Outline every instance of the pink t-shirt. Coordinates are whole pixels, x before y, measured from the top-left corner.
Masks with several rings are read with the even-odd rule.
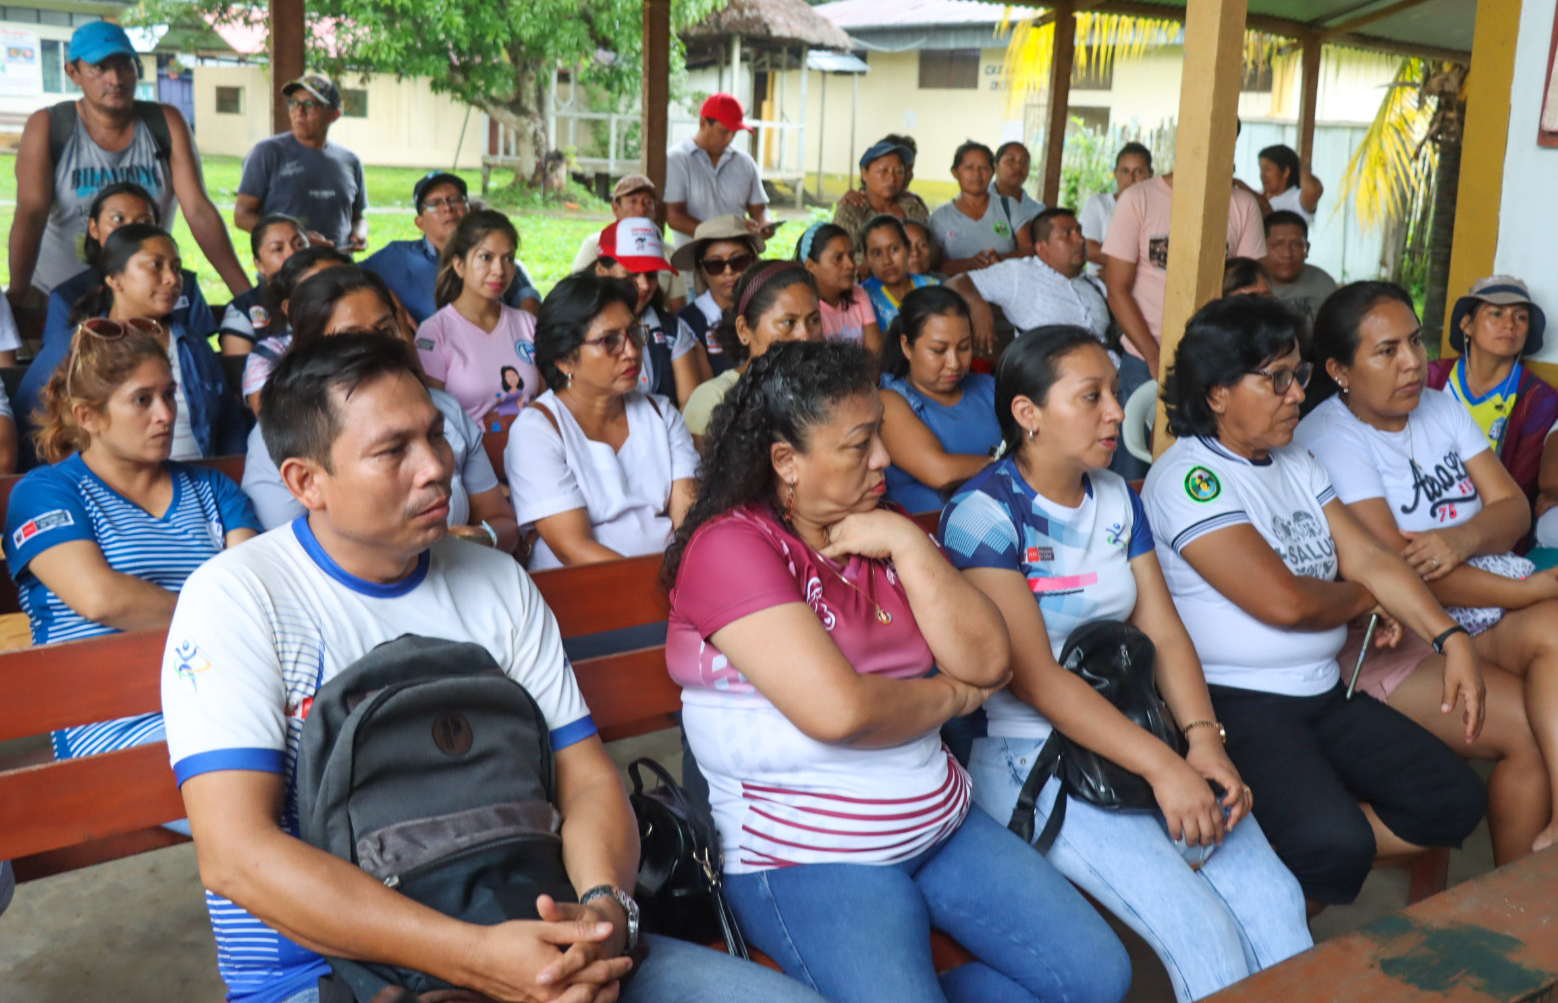
[[[829,340],[846,340],[858,343],[864,342],[864,325],[876,323],[875,313],[864,290],[856,286],[844,294],[837,307],[830,306],[825,300],[819,299],[824,336]]]
[[[1119,196],[1102,248],[1104,255],[1136,263],[1137,269],[1132,292],[1154,339],[1161,342],[1172,200],[1172,187],[1160,177],[1154,177],[1133,185]],[[1227,231],[1227,255],[1262,259],[1266,254],[1262,216],[1259,205],[1249,193],[1237,188],[1232,191]],[[1123,339],[1127,352],[1139,358],[1140,354],[1128,339]]]
[[[497,326],[490,334],[467,320],[451,304],[444,306],[422,323],[417,333],[416,343],[426,375],[443,383],[446,391],[455,397],[478,424],[492,411],[507,415],[517,414],[522,406],[546,389],[535,363],[535,318],[526,311],[504,305]]]
[[[934,662],[891,563],[854,557],[842,566],[827,560],[779,522],[767,507],[748,506],[714,519],[695,533],[685,552],[672,593],[666,652],[668,672],[683,688],[683,726],[700,768],[707,778],[727,871],[741,873],[806,863],[883,864],[910,858],[937,844],[960,825],[969,807],[969,780],[933,731],[891,748],[871,749],[821,743],[800,732],[707,638],[749,614],[788,603],[806,603],[857,672],[899,679],[921,678],[932,671]],[[874,615],[877,604],[892,617],[885,625]]]

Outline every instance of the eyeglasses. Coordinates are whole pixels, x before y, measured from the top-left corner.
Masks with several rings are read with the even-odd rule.
[[[623,350],[627,341],[631,340],[635,347],[642,348],[646,340],[644,328],[640,325],[636,325],[626,331],[612,333],[599,338],[583,340],[580,346],[597,346],[610,355],[619,355]]]
[[[106,318],[90,318],[80,323],[72,341],[65,382],[65,395],[67,399],[73,398],[72,385],[73,376],[81,357],[80,347],[82,336],[86,335],[108,342],[122,340],[133,332],[161,339],[164,332],[162,324],[150,318],[132,318],[122,323]]]
[[[328,106],[320,102],[311,100],[287,100],[287,107],[292,110],[298,110],[308,114],[327,108]]]
[[[700,261],[699,266],[708,276],[716,276],[729,271],[740,274],[750,267],[755,259],[752,254],[743,254],[727,259],[707,258]]]
[[[445,198],[425,200],[422,204],[424,211],[429,210],[437,212],[457,210],[468,206],[468,199],[464,196],[454,196]]]
[[[1248,370],[1251,374],[1264,376],[1270,379],[1273,392],[1278,395],[1285,395],[1295,381],[1301,389],[1306,388],[1313,372],[1313,363],[1304,362],[1293,369],[1265,370]]]

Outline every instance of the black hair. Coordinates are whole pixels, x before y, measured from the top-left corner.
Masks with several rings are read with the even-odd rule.
[[[1227,298],[1237,290],[1244,289],[1255,284],[1259,281],[1264,281],[1269,289],[1272,285],[1271,277],[1261,262],[1255,259],[1244,257],[1234,257],[1226,260],[1224,269],[1222,285],[1222,296]]]
[[[961,296],[943,286],[933,285],[911,290],[902,301],[900,310],[885,333],[881,369],[884,374],[904,378],[908,376],[910,365],[900,340],[906,338],[911,346],[920,338],[928,319],[939,316],[959,316],[972,327],[971,313],[966,302]]]
[[[129,261],[141,250],[144,244],[153,239],[164,239],[170,242],[177,253],[177,243],[168,232],[155,225],[146,223],[130,223],[120,227],[108,236],[97,255],[95,266],[103,281],[80,298],[71,309],[68,320],[71,328],[88,318],[104,316],[110,312],[114,299],[112,291],[105,281],[108,277],[122,274]]]
[[[326,269],[297,284],[290,295],[289,314],[294,348],[324,338],[328,333],[332,316],[338,303],[348,295],[365,289],[375,291],[393,313],[395,302],[382,278],[354,264]]]
[[[587,270],[561,279],[541,303],[534,339],[536,363],[549,387],[555,391],[564,389],[569,379],[555,364],[576,352],[588,334],[591,323],[610,305],[616,303],[624,305],[631,314],[636,308],[638,297],[636,289],[626,281],[596,275]]]
[[[985,144],[970,139],[965,141],[956,148],[952,165],[953,171],[959,168],[963,160],[970,152],[983,152],[987,157],[993,169],[996,158],[992,150]]]
[[[1015,456],[1028,436],[1012,414],[1012,405],[1018,396],[1025,396],[1036,405],[1043,406],[1051,389],[1060,376],[1059,362],[1066,357],[1088,345],[1104,348],[1095,334],[1079,325],[1043,325],[1016,339],[1002,355],[996,373],[995,408],[1007,455]]]
[[[1328,296],[1317,311],[1312,328],[1312,352],[1315,371],[1309,395],[1314,406],[1336,393],[1339,388],[1329,374],[1326,363],[1333,359],[1346,366],[1352,365],[1360,344],[1360,327],[1371,311],[1381,302],[1395,301],[1404,305],[1416,315],[1415,305],[1406,290],[1394,283],[1382,281],[1362,281],[1341,286]]]
[[[758,259],[742,274],[733,290],[731,307],[725,310],[714,332],[716,338],[731,365],[739,365],[747,360],[750,354],[750,348],[741,342],[736,331],[737,308],[745,304],[745,308],[740,315],[753,330],[782,292],[793,285],[804,284],[816,291],[815,278],[800,264],[788,263],[788,267],[774,267],[784,263],[771,259]],[[763,285],[748,297],[748,288],[761,277]]]
[[[275,213],[267,215],[260,219],[251,232],[250,244],[253,257],[258,258],[266,233],[270,227],[282,224],[290,224],[301,234],[306,232],[303,224],[296,218],[287,214]]]
[[[331,449],[342,428],[341,415],[333,394],[341,389],[348,398],[361,384],[384,375],[410,375],[420,383],[421,373],[415,352],[406,341],[366,331],[316,339],[309,344],[297,343],[282,356],[261,391],[262,435],[269,455],[278,468],[290,457],[316,461],[327,471],[331,470]]]
[[[519,384],[518,389],[523,389],[524,385],[523,378],[516,366],[505,365],[500,368],[500,390],[505,390],[509,389],[506,384],[506,376],[511,373],[514,374]]]
[[[885,228],[894,229],[907,250],[909,242],[903,222],[896,217],[886,213],[882,213],[872,217],[861,227],[858,238],[858,250],[863,254],[867,246],[869,235],[878,229]]]
[[[120,195],[128,195],[142,200],[147,204],[154,225],[161,225],[161,208],[146,189],[138,183],[123,181],[107,185],[98,191],[89,204],[87,216],[88,220],[98,220],[108,199]],[[82,257],[85,263],[95,267],[102,248],[101,241],[92,237],[89,232],[84,236]]]
[[[1212,301],[1200,309],[1190,320],[1163,385],[1163,396],[1170,430],[1178,437],[1217,435],[1217,417],[1207,400],[1214,387],[1235,385],[1253,370],[1261,369],[1275,359],[1303,346],[1304,319],[1273,297],[1239,296]]]
[[[1043,243],[1048,241],[1053,225],[1053,219],[1060,217],[1066,217],[1075,220],[1076,216],[1074,210],[1061,206],[1047,207],[1034,217],[1030,223],[1030,234],[1035,243]]]
[[[1142,157],[1150,170],[1153,165],[1153,160],[1151,150],[1142,143],[1133,141],[1123,145],[1117,154],[1114,167],[1118,168],[1126,156],[1134,155]]]
[[[927,223],[918,220],[904,219],[901,223],[906,244],[911,243],[907,233],[909,227],[918,227],[924,234],[930,250],[930,256],[927,266],[933,271],[942,261],[942,249]]]
[[[818,227],[810,243],[809,253],[804,257],[816,263],[820,263],[820,256],[828,243],[841,236],[846,238],[850,237],[848,230],[841,226],[831,223],[825,223]],[[795,259],[798,262],[805,260],[801,253],[801,242],[797,241]]]
[[[267,307],[273,318],[287,318],[285,306],[305,273],[322,264],[332,267],[353,265],[353,261],[348,255],[332,246],[308,246],[296,252],[266,281],[264,293]]]
[[[827,420],[836,404],[857,394],[875,394],[878,374],[866,349],[849,341],[778,342],[752,364],[712,413],[704,444],[695,500],[666,552],[661,576],[668,587],[672,587],[689,540],[700,526],[719,516],[747,504],[775,504],[777,479],[770,458],[770,446],[782,441],[805,453],[812,429]]]
[[[917,142],[911,135],[903,134],[885,134],[879,142],[885,142],[908,149],[912,159],[917,156],[918,149]]]
[[[1273,228],[1282,225],[1294,225],[1300,227],[1307,241],[1309,234],[1309,224],[1301,214],[1288,210],[1275,210],[1264,219],[1264,234],[1269,238]]]
[[[1299,187],[1301,182],[1301,164],[1298,154],[1287,145],[1277,144],[1262,149],[1258,155],[1259,159],[1269,160],[1280,169],[1287,171],[1288,183],[1287,188]]]
[[[995,151],[994,162],[998,162],[1006,153],[1013,148],[1021,148],[1027,152],[1027,147],[1025,143],[1017,140],[1010,140],[1000,144]]]
[[[490,235],[496,233],[507,237],[513,242],[516,257],[519,249],[519,234],[508,216],[495,209],[477,209],[464,216],[446,242],[440,257],[435,286],[435,305],[440,308],[455,301],[463,291],[464,281],[455,268],[456,262],[461,261]]]

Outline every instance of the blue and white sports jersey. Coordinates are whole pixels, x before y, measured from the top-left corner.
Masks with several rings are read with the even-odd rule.
[[[154,516],[117,493],[89,469],[78,453],[55,465],[33,469],[16,486],[8,504],[4,544],[7,566],[18,586],[22,610],[28,614],[34,644],[41,645],[117,632],[74,611],[29,570],[32,559],[58,545],[79,540],[95,543],[111,569],[177,593],[193,571],[223,549],[226,532],[240,528],[261,529],[248,499],[226,475],[208,468],[168,463],[173,489],[171,505],[161,516]],[[56,731],[53,738],[55,757],[65,759],[143,744],[161,738],[161,715],[144,715]]]
[[[193,575],[181,596],[170,627],[162,671],[162,698],[170,756],[179,784],[211,771],[256,771],[280,774],[285,784],[281,828],[297,835],[294,777],[302,726],[319,686],[379,644],[408,633],[479,643],[535,698],[549,724],[554,749],[562,749],[597,732],[563,651],[558,626],[533,583],[511,556],[465,541],[446,537],[424,553],[410,576],[394,584],[375,583],[352,575],[330,558],[302,517],[218,556]],[[231,901],[207,891],[220,971],[234,1003],[273,1003],[310,986],[329,968],[320,956],[292,942]]]
[[[1024,479],[1013,457],[1006,457],[969,480],[943,511],[940,534],[946,552],[956,568],[1005,568],[1022,574],[1035,596],[1056,658],[1069,636],[1079,625],[1101,619],[1126,620],[1136,607],[1137,587],[1130,561],[1153,550],[1153,536],[1139,498],[1119,475],[1103,469],[1087,474],[1082,505],[1070,508],[1037,494]],[[1003,689],[985,703],[991,736],[1044,739],[1053,730],[1049,722],[1033,707]]]

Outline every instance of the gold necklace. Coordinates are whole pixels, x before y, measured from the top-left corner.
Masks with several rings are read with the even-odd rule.
[[[818,553],[819,557],[833,574],[843,583],[852,589],[870,604],[874,608],[876,621],[886,626],[893,622],[893,617],[873,598],[827,563],[826,558]],[[867,562],[868,574],[869,576],[869,562]]]

